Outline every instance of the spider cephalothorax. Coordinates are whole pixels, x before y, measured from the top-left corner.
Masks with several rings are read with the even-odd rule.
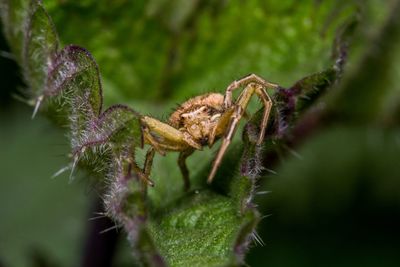
[[[189,133],[196,142],[203,146],[213,144],[208,144],[209,137],[217,124],[224,110],[223,103],[224,97],[222,94],[214,93],[203,95],[192,98],[185,102],[174,112],[172,114],[169,119],[169,123],[174,127],[184,132]]]
[[[256,94],[262,101],[264,105],[264,112],[258,143],[260,145],[264,137],[270,111],[272,106],[272,102],[266,91],[267,88],[277,88],[277,84],[272,84],[253,74],[252,74],[230,84],[226,90],[225,95],[217,93],[210,93],[192,98],[180,105],[171,115],[168,124],[148,116],[143,116],[141,120],[143,127],[144,142],[152,146],[147,153],[144,171],[138,170],[140,176],[149,184],[153,184],[149,178],[150,169],[155,150],[163,155],[168,151],[179,151],[180,153],[178,161],[184,180],[186,190],[190,187],[189,177],[189,172],[186,166],[185,160],[189,156],[196,150],[201,150],[203,146],[212,147],[217,140],[222,138],[221,146],[213,163],[212,169],[208,178],[208,182],[211,182],[232,139],[240,120],[243,116],[246,108],[253,94]],[[232,97],[232,91],[245,85],[245,87],[234,103]]]

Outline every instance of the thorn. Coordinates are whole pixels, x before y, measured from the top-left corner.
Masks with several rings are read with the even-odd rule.
[[[268,214],[263,216],[259,219],[262,220],[271,216],[272,216],[272,214]]]
[[[90,221],[91,221],[103,218],[107,217],[104,215],[100,215],[98,216],[92,217],[87,220]]]
[[[118,228],[120,226],[117,225],[115,225],[113,226],[101,231],[100,234],[103,234],[110,231]]]
[[[43,99],[43,95],[39,96],[36,100],[35,107],[31,118],[34,119],[36,114],[38,111],[40,106]]]
[[[271,191],[260,191],[255,193],[258,195],[265,195],[271,193]]]
[[[73,174],[76,167],[77,163],[79,159],[78,155],[77,157],[76,155],[72,164],[71,170],[69,178],[69,180],[70,184],[73,180]]]
[[[252,235],[253,237],[256,242],[257,243],[262,246],[265,246],[265,244],[262,239],[258,234],[256,231],[253,231]]]
[[[14,99],[23,103],[27,104],[27,105],[31,106],[33,105],[33,101],[32,100],[28,100],[22,96],[18,94],[14,93],[13,94],[12,92],[11,97]]]
[[[301,160],[303,160],[303,157],[297,152],[288,146],[286,145],[284,146],[292,155]]]
[[[263,169],[270,173],[276,175],[277,173],[277,172],[271,169],[263,167],[265,168]]]
[[[51,176],[51,179],[53,179],[60,175],[72,167],[71,166],[69,163],[69,165],[62,168],[55,173]]]
[[[9,60],[14,60],[15,62],[15,57],[12,53],[5,51],[0,51],[0,56],[4,58],[11,59]]]
[[[300,160],[303,160],[303,157],[297,152],[291,149],[292,150],[289,150],[291,154]]]

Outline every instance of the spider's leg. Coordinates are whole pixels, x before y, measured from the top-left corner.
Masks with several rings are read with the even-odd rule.
[[[215,175],[218,168],[221,163],[223,157],[229,144],[230,144],[238,125],[238,123],[243,116],[250,100],[254,93],[255,93],[260,97],[263,102],[265,107],[264,109],[263,122],[262,120],[260,135],[257,144],[261,144],[264,137],[272,104],[271,100],[264,88],[264,86],[257,83],[249,83],[243,91],[238,98],[237,103],[232,107],[236,107],[230,116],[229,125],[224,121],[218,123],[215,129],[213,129],[213,137],[222,131],[225,131],[221,146],[213,163],[212,169],[209,175],[208,179],[208,183],[210,183]],[[225,114],[219,119],[226,120],[226,118],[224,118]]]
[[[250,83],[255,83],[261,85],[265,88],[269,88],[276,89],[280,86],[278,85],[267,81],[255,74],[250,74],[240,79],[233,82],[227,87],[225,95],[224,102],[225,108],[232,106],[232,92],[236,89],[242,86],[246,86]]]
[[[236,104],[233,106],[234,108],[232,115],[230,117],[229,124],[225,125],[225,121],[218,125],[220,128],[216,131],[226,131],[223,138],[222,143],[213,163],[213,165],[207,181],[209,183],[211,183],[213,179],[225,153],[230,143],[237,128],[239,122],[242,117],[247,106],[250,100],[256,89],[256,84],[252,83],[246,86],[246,87],[239,97]]]
[[[214,143],[216,137],[220,136],[225,132],[223,132],[227,127],[230,121],[230,119],[235,109],[234,107],[230,107],[229,109],[225,111],[219,119],[217,124],[213,127],[209,136],[208,143],[208,147],[212,147]],[[244,110],[243,117],[247,119],[250,117],[248,113]]]
[[[147,163],[144,164],[146,165],[147,164],[147,167],[146,166],[145,167],[144,170],[139,167],[135,161],[132,161],[131,164],[132,168],[142,181],[144,181],[147,185],[154,186],[154,182],[147,176],[145,172],[148,171],[149,174],[150,172],[150,170],[149,170],[151,166],[150,165],[152,164]],[[146,162],[148,161],[147,157],[150,151],[150,149],[147,153],[146,158]],[[151,163],[152,161],[152,157],[150,162]],[[154,152],[151,153],[154,155]],[[147,169],[146,171],[146,167]]]
[[[159,144],[155,139],[150,132],[149,128],[145,126],[144,126],[142,131],[144,135],[145,140],[147,140],[150,145],[159,153],[163,156],[165,156],[165,151],[164,151],[161,149]]]
[[[146,177],[149,177],[151,172],[151,169],[155,153],[155,149],[153,147],[149,149],[148,150],[146,154],[145,161],[143,169],[143,172]]]
[[[260,127],[260,132],[259,137],[257,142],[257,146],[261,144],[263,140],[265,135],[266,129],[268,125],[269,116],[271,111],[272,105],[272,101],[265,89],[264,87],[257,87],[255,91],[255,92],[259,97],[262,101],[264,105],[264,111],[262,121]]]
[[[243,108],[239,105],[237,105],[232,115],[231,116],[227,130],[223,138],[222,143],[216,156],[213,163],[212,168],[207,180],[208,183],[211,183],[213,179],[225,153],[233,137],[243,113]]]
[[[189,171],[186,164],[186,158],[193,154],[194,150],[193,149],[190,149],[180,152],[178,160],[178,164],[180,168],[183,177],[184,183],[184,190],[187,191],[190,189]]]
[[[184,141],[193,148],[200,150],[202,150],[202,145],[196,142],[188,132],[184,131],[183,134],[183,141]]]
[[[243,109],[244,110],[245,110],[250,100],[250,99],[254,93],[258,96],[263,103],[264,107],[264,111],[262,121],[260,127],[260,132],[259,137],[257,141],[257,145],[261,144],[264,138],[272,106],[272,101],[266,90],[265,91],[266,87],[262,84],[258,83],[250,83],[241,94],[237,100],[237,104],[241,105]]]
[[[223,134],[225,130],[228,126],[230,122],[231,117],[235,110],[235,108],[236,107],[232,106],[222,114],[217,123],[213,128],[211,131],[208,141],[208,146],[211,147],[213,146],[215,139],[215,138],[220,136]]]
[[[144,125],[144,132],[145,142],[153,146],[157,151],[157,148],[163,150],[183,151],[189,148],[200,149],[202,148],[201,144],[197,143],[188,133],[179,130],[175,128],[168,124],[162,122],[153,118],[144,115],[141,119],[142,125]],[[153,137],[153,133],[160,137],[160,141]],[[146,133],[146,128],[149,130]]]

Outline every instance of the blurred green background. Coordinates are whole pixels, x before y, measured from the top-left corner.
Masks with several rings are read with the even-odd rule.
[[[379,35],[397,1],[335,1],[331,0],[281,1],[236,0],[202,1],[173,0],[129,1],[119,0],[111,2],[52,0],[44,3],[55,24],[63,44],[77,43],[92,52],[101,69],[106,104],[125,103],[142,113],[165,119],[176,105],[189,97],[211,91],[222,92],[230,82],[249,73],[256,73],[267,79],[287,87],[306,75],[323,70],[333,64],[331,52],[336,30],[345,21],[355,16],[360,17],[360,24],[349,49],[349,60],[344,77],[357,75],[364,55]],[[264,242],[264,246],[254,243],[245,260],[251,266],[400,266],[400,180],[399,87],[397,82],[400,72],[400,51],[392,50],[389,59],[382,67],[389,68],[388,74],[362,77],[367,83],[380,84],[391,89],[365,87],[365,91],[376,90],[384,99],[373,107],[365,103],[365,109],[376,112],[368,121],[349,121],[344,118],[316,133],[288,156],[281,159],[276,166],[267,166],[277,172],[261,178],[258,191],[267,193],[257,195],[255,201],[264,217],[258,227],[258,232]],[[29,119],[33,109],[16,99],[24,85],[18,68],[12,59],[3,36],[1,40],[0,174],[0,266],[77,266],[81,260],[88,227],[88,218],[96,216],[89,210],[97,194],[90,183],[81,174],[70,184],[67,173],[51,180],[53,174],[68,163],[69,144],[64,130],[56,128],[45,118],[39,116],[34,120]],[[120,237],[113,266],[131,266],[131,257],[127,242]],[[167,159],[157,160],[153,172],[167,173],[171,177],[177,176],[176,155],[169,155]],[[188,161],[190,169],[197,168],[200,151],[198,157]],[[345,100],[351,105],[363,97]],[[379,39],[375,53],[380,53]]]

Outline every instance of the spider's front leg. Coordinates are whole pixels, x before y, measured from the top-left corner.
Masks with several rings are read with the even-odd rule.
[[[266,128],[269,115],[272,105],[272,101],[266,90],[267,89],[278,89],[280,86],[277,84],[272,83],[267,81],[255,74],[250,74],[238,80],[233,82],[227,87],[225,95],[224,102],[225,108],[229,108],[233,105],[232,98],[232,92],[237,89],[243,86],[246,86],[246,88],[241,94],[238,99],[236,104],[238,104],[241,100],[243,109],[246,109],[248,103],[253,93],[256,93],[262,101],[265,107],[262,121],[261,125],[261,129],[259,137],[257,144],[261,144],[261,143],[264,138]],[[260,88],[257,89],[252,92],[246,90],[248,86],[253,83],[259,85]]]
[[[146,162],[150,162],[144,166],[150,165],[146,168],[151,168],[152,157],[154,156],[154,151],[158,151],[161,155],[165,155],[165,151],[177,151],[181,152],[179,156],[178,161],[183,177],[185,190],[190,189],[189,173],[185,162],[186,158],[192,154],[195,149],[202,149],[201,144],[197,143],[187,132],[178,130],[170,125],[155,119],[144,115],[141,119],[144,142],[152,146],[153,152],[146,155]]]
[[[151,171],[152,164],[155,152],[155,150],[152,146],[148,151],[147,150],[146,157],[143,169],[140,168],[137,164],[133,158],[130,162],[132,168],[142,181],[146,183],[146,184],[150,186],[154,186],[154,182],[149,178]]]
[[[165,151],[183,151],[189,148],[192,148],[201,150],[202,146],[191,137],[187,132],[179,130],[166,123],[160,121],[151,117],[143,116],[141,120],[143,131],[144,141],[145,143],[153,146],[156,150],[158,152],[163,155]]]
[[[248,84],[253,83],[259,84],[265,88],[269,89],[267,88],[275,89],[279,88],[279,85],[272,83],[267,81],[255,74],[250,74],[238,80],[236,80],[229,85],[226,90],[224,101],[225,108],[228,108],[232,106],[232,92],[237,89],[243,86],[247,86]]]
[[[227,149],[227,148],[231,142],[240,120],[243,116],[250,100],[254,93],[262,100],[264,107],[264,111],[259,138],[257,144],[260,145],[263,141],[272,105],[272,101],[265,89],[265,84],[268,82],[258,82],[259,76],[251,75],[235,83],[235,86],[240,86],[236,84],[242,82],[250,82],[239,96],[237,102],[234,104],[230,104],[224,114],[221,118],[213,131],[212,139],[221,132],[224,131],[222,143],[213,163],[212,169],[207,180],[209,184],[214,177],[218,168]],[[234,87],[228,87],[227,94],[230,99],[233,88]],[[251,82],[252,79],[256,79],[257,82]]]

